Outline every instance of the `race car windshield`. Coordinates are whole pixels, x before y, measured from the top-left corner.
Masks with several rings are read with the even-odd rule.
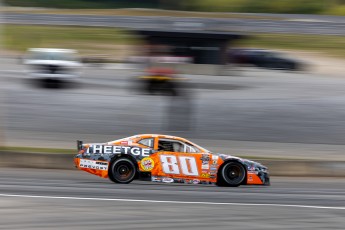
[[[190,142],[188,143],[204,151],[205,152],[211,153],[210,152],[210,151],[192,142]]]
[[[201,146],[191,142],[193,145],[199,149],[203,150],[205,152],[209,153],[212,152],[202,147]]]

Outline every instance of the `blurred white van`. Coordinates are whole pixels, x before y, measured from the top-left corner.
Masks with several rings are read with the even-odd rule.
[[[78,52],[72,49],[64,49],[42,48],[29,48],[23,62],[24,64],[28,66],[28,76],[33,79],[37,80],[60,81],[65,81],[77,78],[81,75],[81,69],[82,65],[79,59]]]

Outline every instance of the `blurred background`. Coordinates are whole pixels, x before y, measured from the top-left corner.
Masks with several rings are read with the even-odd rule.
[[[49,0],[2,0],[0,14],[1,25],[0,88],[0,147],[2,153],[74,154],[77,138],[86,142],[103,142],[141,133],[160,133],[185,137],[212,151],[255,159],[268,164],[273,176],[299,176],[320,177],[345,176],[344,158],[345,126],[345,0],[211,0],[130,0]],[[15,165],[44,168],[67,168],[53,161],[29,160],[20,163],[12,156],[1,161],[3,166]],[[339,197],[339,202],[345,201]]]
[[[201,140],[212,147],[221,148],[219,144],[213,144],[213,140],[223,141],[227,152],[231,141],[239,148],[231,151],[257,156],[255,152],[240,149],[243,141],[273,143],[326,144],[338,145],[343,143],[345,138],[343,101],[339,99],[343,96],[344,48],[344,17],[327,15],[340,13],[344,5],[343,1],[259,1],[204,1],[91,1],[9,1],[3,1],[2,14],[2,53],[1,69],[3,146],[60,148],[67,149],[74,147],[73,139],[83,138],[101,141],[141,133],[168,133]]]

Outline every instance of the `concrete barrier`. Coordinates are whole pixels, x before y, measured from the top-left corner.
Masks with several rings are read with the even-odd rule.
[[[317,176],[332,177],[345,177],[345,162],[341,161],[316,161],[304,160],[264,159],[266,160],[258,159],[253,159],[267,166],[271,175],[276,176],[308,176],[313,177]],[[68,154],[39,153],[32,153],[10,152],[2,151],[0,154],[0,167],[34,168],[57,169],[74,169],[73,159],[74,155]]]
[[[322,176],[327,177],[345,177],[345,162],[337,161],[321,161],[299,160],[256,160],[268,167],[271,175],[276,176],[302,176],[313,177],[318,176],[318,177]]]
[[[10,152],[0,151],[0,167],[7,167],[30,168],[35,168],[58,169],[71,169],[75,168],[73,163],[73,159],[74,155],[68,154],[64,154],[42,153],[28,153],[14,152]]]

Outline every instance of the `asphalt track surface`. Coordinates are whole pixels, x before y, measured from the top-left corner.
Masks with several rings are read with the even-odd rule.
[[[2,229],[174,229],[315,229],[343,229],[345,222],[345,179],[319,178],[272,178],[272,186],[268,187],[256,186],[243,186],[236,188],[225,188],[207,185],[164,184],[160,183],[135,181],[127,185],[114,184],[107,179],[103,179],[81,171],[73,170],[56,170],[20,169],[0,168],[0,223]]]
[[[271,16],[279,18],[277,20],[263,19],[223,18],[192,18],[170,17],[138,16],[102,16],[80,15],[35,14],[3,13],[1,23],[22,24],[57,25],[97,26],[110,27],[119,27],[139,30],[152,29],[157,29],[164,30],[167,28],[177,30],[203,30],[222,31],[241,32],[246,33],[250,32],[269,33],[313,34],[334,35],[345,35],[345,22],[344,17],[338,16],[302,15],[284,15],[274,14]],[[270,14],[262,14],[263,16],[270,16]],[[260,14],[253,14],[260,17]]]

